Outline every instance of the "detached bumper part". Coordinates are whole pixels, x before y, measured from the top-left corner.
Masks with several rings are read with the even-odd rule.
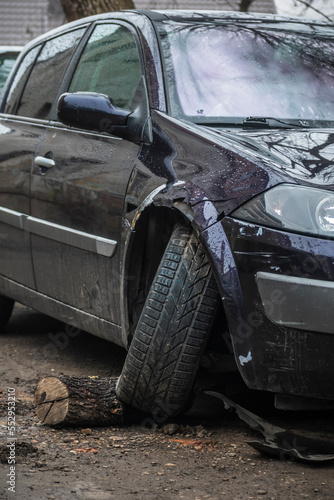
[[[320,439],[294,432],[272,424],[259,416],[242,407],[224,395],[213,391],[205,391],[204,393],[223,401],[226,410],[234,410],[240,419],[246,423],[249,427],[262,434],[264,440],[260,441],[258,440],[248,441],[248,444],[259,451],[265,454],[277,457],[282,461],[290,461],[294,459],[298,461],[307,463],[312,462],[324,462],[334,460],[334,443],[327,440]]]
[[[256,272],[256,282],[265,312],[269,319],[275,323],[283,326],[306,331],[334,334],[334,283],[327,281],[310,279],[264,272]]]

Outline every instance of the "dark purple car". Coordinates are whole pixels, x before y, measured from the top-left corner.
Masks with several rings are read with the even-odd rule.
[[[0,110],[0,258],[1,326],[6,326],[15,300],[129,349],[117,389],[119,398],[143,411],[177,414],[187,407],[199,366],[216,373],[236,369],[250,389],[274,392],[281,402],[290,397],[334,400],[334,25],[281,17],[220,12],[162,11],[123,11],[87,18],[59,28],[33,41],[23,50],[5,88]]]

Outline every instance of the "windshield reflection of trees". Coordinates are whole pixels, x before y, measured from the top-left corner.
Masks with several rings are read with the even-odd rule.
[[[308,35],[290,31],[266,30],[250,26],[190,26],[168,25],[168,49],[164,40],[165,48],[170,51],[170,55],[167,59],[167,66],[174,76],[170,83],[176,85],[171,94],[175,110],[181,107],[183,113],[192,116],[241,116],[270,116],[281,118],[321,120],[334,118],[334,61],[333,40],[319,37],[319,29],[315,29]]]

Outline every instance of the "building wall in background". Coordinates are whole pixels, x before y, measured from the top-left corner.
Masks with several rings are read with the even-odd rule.
[[[60,0],[0,0],[0,45],[23,45],[39,35],[60,25],[66,22],[65,16],[61,5]],[[139,9],[195,9],[218,10],[239,10],[240,0],[134,0],[135,7]],[[276,13],[274,0],[254,0],[249,10],[251,12]]]
[[[62,24],[66,21],[62,7],[59,0],[0,0],[0,45],[23,45],[41,34]]]
[[[223,10],[228,11],[239,10],[240,0],[133,0],[137,9],[185,9],[194,10],[198,9],[211,10]],[[249,12],[276,13],[275,3],[274,0],[254,0],[249,8]]]

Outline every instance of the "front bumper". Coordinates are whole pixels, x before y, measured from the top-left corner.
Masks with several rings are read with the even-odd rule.
[[[334,241],[297,235],[250,224],[230,218],[225,218],[223,222],[224,231],[227,237],[238,276],[240,289],[235,296],[240,296],[240,302],[232,314],[227,310],[233,349],[241,375],[249,388],[290,395],[334,399]]]

